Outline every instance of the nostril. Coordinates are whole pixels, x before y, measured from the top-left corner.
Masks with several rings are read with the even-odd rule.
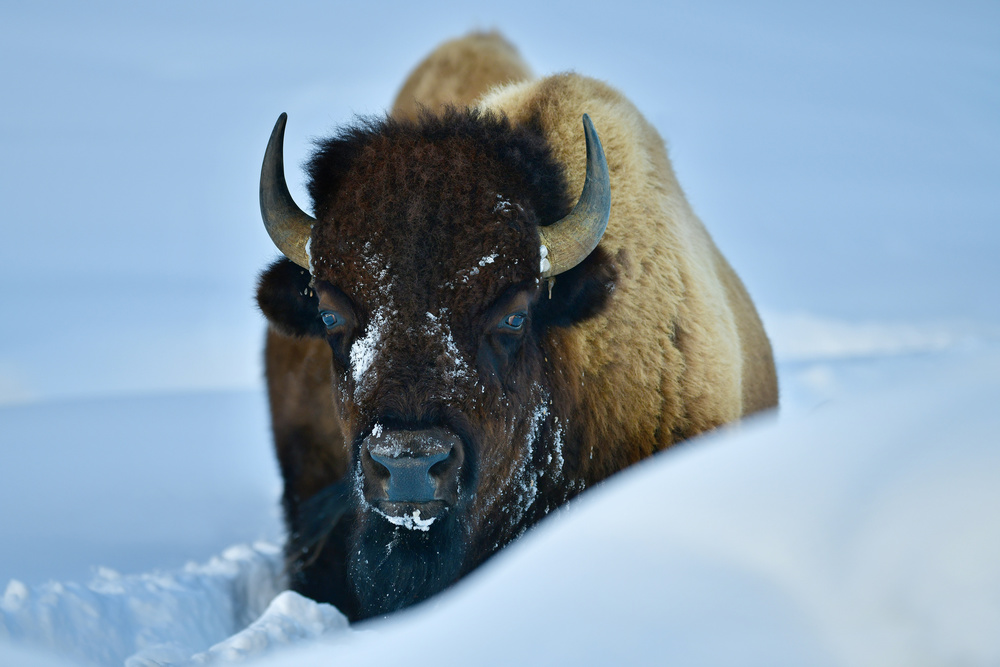
[[[440,478],[446,476],[455,466],[458,456],[456,448],[452,448],[448,453],[448,455],[432,465],[427,473],[433,478]]]
[[[370,468],[371,473],[375,480],[378,481],[383,482],[389,479],[391,475],[390,469],[385,465],[369,454],[369,458],[372,464]]]
[[[446,458],[446,460],[435,463],[428,471],[431,477],[439,477],[445,473],[448,467]]]

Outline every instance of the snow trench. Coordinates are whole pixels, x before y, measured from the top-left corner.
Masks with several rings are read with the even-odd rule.
[[[261,654],[276,646],[347,629],[347,619],[331,605],[318,604],[284,589],[281,548],[265,542],[231,547],[205,564],[190,564],[180,571],[125,575],[102,567],[88,584],[50,582],[33,588],[12,579],[0,599],[0,649],[4,644],[43,648],[94,665],[141,667],[218,664]],[[4,651],[0,651],[0,664],[7,664]]]

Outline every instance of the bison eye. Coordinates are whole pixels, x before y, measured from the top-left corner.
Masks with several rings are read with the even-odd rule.
[[[516,312],[507,315],[500,324],[501,329],[516,331],[520,331],[523,327],[526,318],[526,314],[522,312]]]
[[[334,311],[325,310],[320,312],[320,317],[327,330],[331,330],[337,327],[343,323],[343,319]]]

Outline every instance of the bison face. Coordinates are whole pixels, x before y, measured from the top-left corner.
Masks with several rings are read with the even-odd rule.
[[[322,143],[308,167],[316,217],[307,245],[310,274],[282,260],[264,275],[258,297],[263,311],[282,332],[324,337],[331,348],[334,403],[351,456],[347,483],[352,504],[347,560],[350,583],[363,617],[399,609],[447,586],[570,495],[576,489],[566,411],[555,399],[547,334],[552,326],[568,326],[602,308],[614,283],[610,264],[599,251],[557,280],[555,292],[540,273],[539,225],[561,219],[569,209],[563,175],[535,127],[512,128],[505,120],[465,111],[415,123],[373,122]]]

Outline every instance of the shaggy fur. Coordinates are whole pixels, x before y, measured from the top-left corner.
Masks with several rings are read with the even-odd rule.
[[[515,48],[495,32],[473,34],[443,44],[436,49],[412,71],[397,96],[392,108],[392,116],[401,119],[416,119],[421,109],[437,112],[447,105],[468,106],[490,89],[499,85],[524,81],[531,79],[531,71]]]
[[[690,436],[777,404],[777,389],[770,347],[748,294],[688,205],[674,177],[662,140],[627,100],[600,82],[571,74],[497,87],[470,109],[451,109],[414,116],[410,98],[469,103],[468,95],[528,74],[513,49],[495,35],[475,35],[440,46],[410,77],[390,119],[362,122],[319,144],[308,170],[317,223],[312,234],[313,276],[282,259],[262,275],[257,299],[268,318],[267,375],[277,453],[285,483],[284,508],[291,536],[287,549],[293,588],[316,599],[334,601],[354,620],[404,607],[445,588],[568,498],[624,467]],[[376,426],[401,429],[444,428],[460,436],[467,454],[460,473],[461,501],[425,533],[392,526],[368,508],[359,490],[358,448]],[[582,188],[586,158],[580,117],[589,113],[604,144],[611,174],[613,211],[598,250],[550,286],[539,281],[538,227],[564,216]],[[318,323],[319,296],[347,322],[329,334]],[[514,335],[499,325],[514,310],[529,314],[524,330]]]
[[[502,88],[485,97],[478,106],[504,112],[515,124],[527,118],[540,122],[558,161],[565,167],[571,193],[581,190],[585,171],[585,151],[579,139],[579,117],[584,111],[590,115],[603,143],[612,177],[612,214],[600,247],[616,259],[618,282],[611,309],[571,329],[551,331],[550,349],[562,351],[551,360],[560,375],[581,380],[565,384],[575,388],[570,419],[587,434],[585,477],[591,483],[678,441],[777,404],[777,383],[770,345],[749,295],[688,204],[675,178],[662,138],[628,101],[606,84],[577,75],[567,74]]]

